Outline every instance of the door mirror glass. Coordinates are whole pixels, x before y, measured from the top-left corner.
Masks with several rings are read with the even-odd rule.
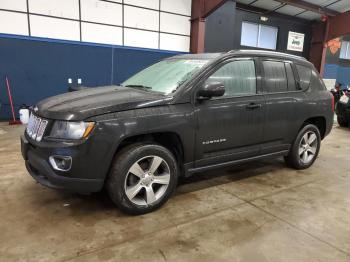
[[[199,90],[197,94],[198,98],[204,98],[219,97],[224,95],[225,93],[225,87],[223,83],[221,82],[208,82],[210,83],[205,83],[205,85]]]

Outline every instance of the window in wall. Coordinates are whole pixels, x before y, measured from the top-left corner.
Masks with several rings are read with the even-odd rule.
[[[284,62],[274,61],[262,61],[263,68],[265,76],[264,82],[265,84],[265,88],[264,86],[265,91],[270,93],[279,92],[285,92],[288,90],[287,85],[287,79],[285,67]]]
[[[254,61],[250,60],[243,60],[237,61],[230,62],[224,65],[219,69],[212,75],[207,79],[207,82],[222,82],[225,87],[225,96],[236,96],[252,94],[256,94],[256,81],[255,66]]]
[[[350,61],[350,42],[348,41],[342,41],[342,43],[340,53],[340,58],[343,59],[349,59]]]
[[[278,29],[275,27],[258,24],[247,22],[243,22],[242,24],[241,39],[241,45],[244,46],[256,47],[275,50],[276,48],[277,39],[277,35]]]

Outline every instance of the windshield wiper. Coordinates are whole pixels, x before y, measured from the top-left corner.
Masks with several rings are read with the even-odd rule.
[[[152,87],[142,85],[130,84],[131,85],[127,85],[124,87],[138,88],[147,89],[148,90],[152,90]]]

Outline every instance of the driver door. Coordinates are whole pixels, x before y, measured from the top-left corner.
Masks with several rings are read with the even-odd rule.
[[[265,107],[264,96],[259,93],[260,87],[260,81],[257,80],[257,71],[254,59],[235,59],[226,61],[217,66],[208,78],[202,83],[200,88],[206,84],[213,82],[222,82],[225,87],[225,94],[221,97],[212,98],[205,100],[196,100],[195,111],[197,121],[196,140],[196,156],[195,167],[215,165],[236,160],[255,156],[259,154],[264,122],[264,113]]]

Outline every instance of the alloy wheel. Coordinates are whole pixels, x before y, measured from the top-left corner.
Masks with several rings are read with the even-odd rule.
[[[170,170],[168,165],[164,159],[158,156],[153,155],[144,157],[136,161],[130,168],[126,176],[125,183],[124,187],[125,193],[129,200],[134,204],[143,206],[152,204],[154,203],[163,197],[169,185],[170,181]]]
[[[317,150],[318,145],[318,141],[316,133],[312,131],[307,131],[303,136],[300,142],[299,147],[299,152],[298,150],[299,157],[301,162],[306,165],[310,163],[315,157]]]

